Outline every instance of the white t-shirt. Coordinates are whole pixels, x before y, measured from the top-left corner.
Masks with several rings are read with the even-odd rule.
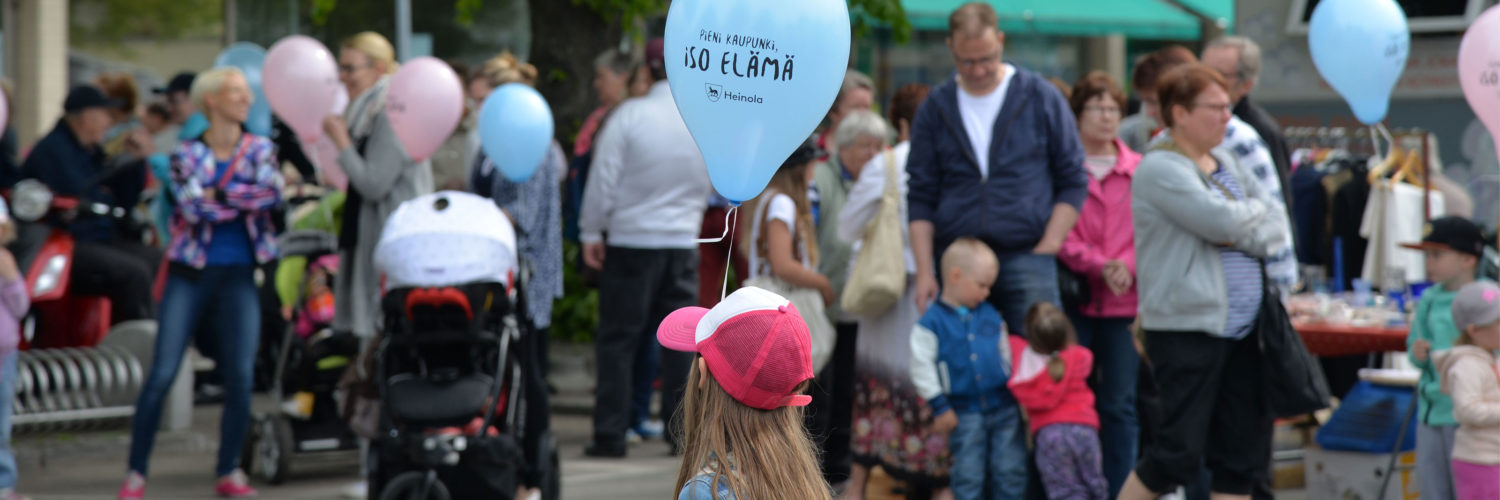
[[[761,233],[763,220],[783,222],[795,237],[797,212],[795,203],[790,196],[778,192],[762,208],[764,216],[753,218],[751,229],[751,251],[748,259],[749,267],[747,279],[771,273],[771,269],[769,259],[763,259],[757,248]],[[799,251],[803,267],[811,268],[806,248],[806,242],[799,242]]]
[[[979,165],[982,177],[988,177],[990,143],[993,136],[995,123],[998,117],[1010,84],[1017,70],[1012,65],[1006,64],[1001,67],[1005,73],[999,85],[989,95],[975,96],[960,88],[958,92],[958,103],[965,129],[974,148],[974,153]]]

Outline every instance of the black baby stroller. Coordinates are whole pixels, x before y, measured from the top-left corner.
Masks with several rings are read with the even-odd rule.
[[[270,393],[273,404],[270,411],[254,415],[241,461],[250,474],[272,484],[280,484],[288,478],[294,457],[299,454],[358,450],[358,438],[339,416],[336,393],[337,384],[349,364],[358,356],[360,340],[349,333],[336,333],[322,321],[310,321],[308,317],[317,317],[305,294],[308,287],[299,285],[292,318],[278,340],[265,343],[262,349],[272,349],[276,358]],[[305,258],[309,275],[317,274],[337,248],[336,238],[326,231],[296,230],[284,234],[279,241],[282,259]]]
[[[517,271],[513,229],[491,201],[466,193],[442,192],[410,200],[389,217],[375,260],[386,276],[388,289],[382,300],[384,336],[375,354],[375,380],[381,396],[382,436],[373,442],[376,466],[370,475],[369,498],[385,500],[513,499],[523,471],[531,467],[541,479],[543,498],[558,498],[557,448],[550,435],[539,438],[541,464],[527,464],[521,445],[526,435],[523,342],[530,340],[519,292],[524,280]]]

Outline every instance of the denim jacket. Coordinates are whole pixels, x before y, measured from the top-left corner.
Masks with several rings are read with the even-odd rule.
[[[988,412],[1017,405],[1007,386],[1011,373],[1011,355],[1002,318],[992,305],[983,302],[972,311],[965,312],[938,300],[928,310],[915,327],[911,337],[911,376],[918,395],[928,401],[934,415],[940,415],[950,409],[960,412]]]

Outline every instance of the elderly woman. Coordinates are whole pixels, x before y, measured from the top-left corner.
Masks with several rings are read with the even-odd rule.
[[[142,499],[151,450],[160,422],[163,402],[177,374],[192,333],[205,317],[211,322],[220,347],[217,358],[226,393],[220,426],[220,445],[215,475],[219,478],[215,491],[220,496],[235,498],[253,496],[256,492],[247,486],[245,474],[236,467],[249,424],[253,366],[260,330],[259,297],[254,275],[255,268],[277,256],[270,212],[281,203],[282,182],[270,140],[242,130],[254,95],[238,69],[220,68],[203,73],[195,81],[190,92],[196,108],[204,111],[211,125],[200,138],[182,143],[173,155],[170,186],[176,199],[168,256],[169,275],[161,301],[153,363],[138,401],[133,421],[128,474],[118,498]]]
[[[867,162],[887,147],[889,138],[888,127],[879,115],[869,110],[868,100],[862,108],[850,108],[838,114],[837,127],[833,129],[831,139],[835,148],[826,161],[815,165],[812,192],[813,214],[816,226],[819,255],[816,272],[829,280],[833,288],[834,303],[827,310],[830,320],[835,326],[837,339],[833,356],[821,375],[823,381],[815,391],[814,406],[833,405],[824,411],[812,410],[816,431],[827,436],[832,447],[824,456],[828,479],[835,483],[843,481],[848,454],[843,447],[847,441],[849,419],[844,411],[851,406],[854,363],[855,337],[858,331],[857,318],[844,314],[838,306],[853,255],[850,243],[839,237],[840,226],[839,215],[844,209],[850,190]],[[831,421],[821,421],[831,415]],[[830,412],[837,408],[837,415]]]
[[[851,414],[839,414],[834,417],[853,424],[852,436],[833,435],[828,446],[850,445],[854,461],[845,498],[863,499],[870,468],[878,465],[889,474],[906,481],[910,487],[926,490],[946,487],[949,463],[945,436],[929,432],[930,410],[912,388],[909,372],[910,348],[909,335],[918,318],[911,288],[912,280],[908,279],[908,291],[890,309],[880,314],[858,317],[858,338],[853,373],[837,374],[835,390],[853,388],[852,402],[844,399],[842,407],[851,409]],[[838,237],[857,248],[880,209],[883,192],[888,182],[894,182],[900,193],[900,224],[903,237],[905,269],[909,275],[915,272],[915,264],[906,235],[906,159],[909,149],[910,127],[917,110],[928,94],[930,86],[911,84],[898,89],[890,105],[890,119],[897,131],[898,145],[870,159],[858,170],[842,210],[824,217],[838,217]],[[894,160],[896,178],[888,177],[886,170],[888,160]],[[844,123],[862,120],[857,113],[847,118]],[[845,265],[851,266],[856,254],[852,253]],[[841,150],[836,156],[842,158],[848,153]]]
[[[342,44],[339,56],[339,76],[352,100],[343,116],[331,115],[324,120],[324,130],[339,150],[338,162],[348,177],[348,191],[339,240],[341,252],[341,279],[337,280],[335,329],[351,332],[366,339],[375,335],[379,313],[379,276],[373,261],[373,251],[379,240],[384,222],[400,203],[432,191],[433,181],[430,167],[409,157],[394,133],[385,111],[385,98],[390,76],[397,68],[393,47],[383,36],[373,32],[363,32],[348,39]]]
[[[1145,351],[1158,380],[1175,381],[1160,386],[1161,421],[1153,441],[1120,492],[1120,499],[1149,499],[1193,480],[1206,461],[1212,473],[1212,489],[1215,499],[1249,498],[1271,444],[1273,424],[1261,392],[1262,364],[1255,323],[1265,291],[1261,259],[1268,257],[1285,236],[1285,215],[1271,195],[1226,152],[1214,149],[1223,141],[1232,106],[1227,85],[1217,71],[1194,62],[1169,71],[1156,86],[1162,115],[1171,139],[1148,153],[1139,165],[1132,186],[1132,208],[1136,242],[1141,325],[1145,332]]]
[[[1136,461],[1139,427],[1135,404],[1137,376],[1140,362],[1129,331],[1137,311],[1137,296],[1134,284],[1135,253],[1131,206],[1131,181],[1141,157],[1117,137],[1125,99],[1120,89],[1108,74],[1095,71],[1075,82],[1069,99],[1086,155],[1084,164],[1090,176],[1088,194],[1079,221],[1070,232],[1057,258],[1088,283],[1091,295],[1084,304],[1070,304],[1068,310],[1080,343],[1094,353],[1094,371],[1101,374],[1096,390],[1104,475],[1108,480],[1110,495],[1116,494]]]
[[[476,191],[485,192],[504,212],[517,230],[522,265],[531,271],[525,292],[527,311],[533,329],[522,340],[525,359],[526,409],[523,449],[529,468],[523,472],[523,487],[540,489],[542,478],[536,466],[547,458],[540,454],[543,436],[550,427],[550,406],[544,371],[548,357],[546,348],[554,301],[563,295],[561,200],[559,173],[566,161],[561,146],[554,140],[544,161],[525,182],[515,182],[496,172],[489,186],[475,186]],[[495,86],[511,83],[534,85],[537,71],[532,65],[520,62],[507,53],[493,59],[484,65],[488,80]],[[497,171],[490,159],[481,154],[482,170]]]

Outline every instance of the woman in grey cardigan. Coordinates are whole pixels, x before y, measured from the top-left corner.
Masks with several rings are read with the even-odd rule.
[[[1212,472],[1214,498],[1248,498],[1265,461],[1269,459],[1273,423],[1261,394],[1261,358],[1254,329],[1264,290],[1261,260],[1281,241],[1285,214],[1227,152],[1215,150],[1224,137],[1232,105],[1225,82],[1216,70],[1197,64],[1183,65],[1163,76],[1157,88],[1163,119],[1170,128],[1170,140],[1150,151],[1140,163],[1132,187],[1141,325],[1145,332],[1145,351],[1160,386],[1160,421],[1156,435],[1121,492],[1119,499],[1149,499],[1193,481],[1205,460]]]
[[[339,239],[342,271],[335,290],[336,303],[335,328],[369,339],[376,333],[379,316],[379,276],[373,261],[373,251],[380,238],[382,227],[389,214],[403,202],[432,191],[432,173],[427,163],[414,160],[407,154],[390,125],[384,108],[389,75],[397,69],[391,44],[382,36],[373,32],[364,32],[351,37],[342,44],[339,59],[339,73],[349,95],[354,97],[343,116],[328,116],[323,128],[340,151],[338,162],[348,176],[348,196]]]

